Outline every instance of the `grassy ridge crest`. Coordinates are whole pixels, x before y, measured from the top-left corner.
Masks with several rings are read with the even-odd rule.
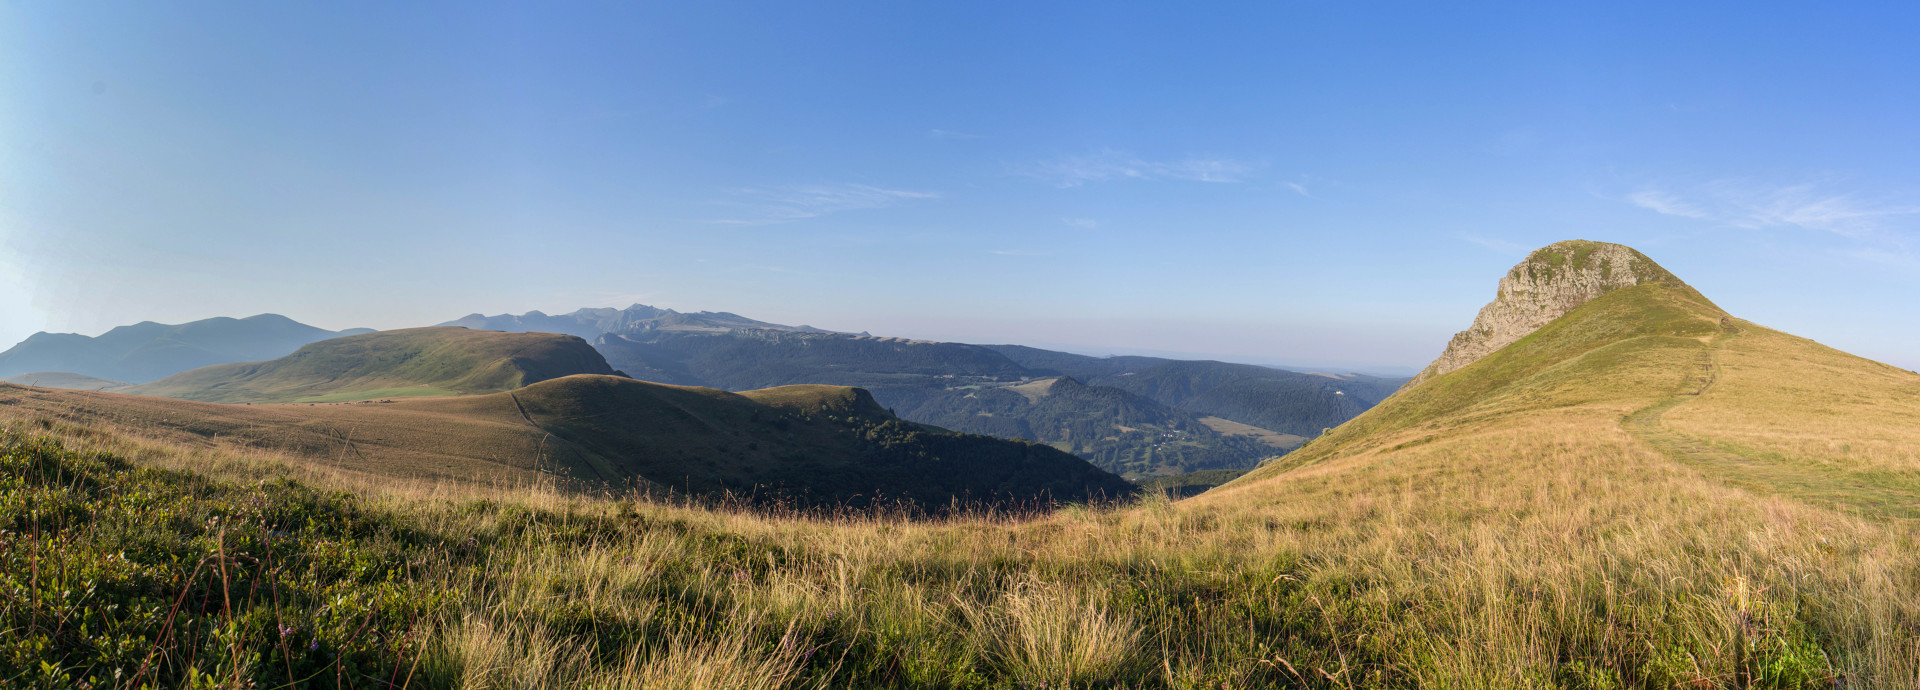
[[[511,333],[448,327],[434,327],[385,331],[333,339],[307,345],[292,354],[276,360],[205,367],[124,390],[128,393],[214,402],[269,403],[303,401],[340,401],[381,397],[388,388],[428,388],[467,394],[494,393],[570,374],[612,374],[616,373],[588,343],[578,337],[536,332]]]
[[[1516,342],[1465,367],[1401,390],[1380,404],[1281,459],[1250,472],[1239,482],[1256,481],[1283,471],[1346,454],[1367,445],[1379,443],[1388,433],[1420,426],[1436,433],[1469,424],[1488,415],[1520,413],[1530,407],[1525,391],[1541,386],[1603,387],[1607,368],[1617,364],[1621,355],[1643,347],[1705,347],[1701,340],[1719,332],[1724,312],[1689,287],[1653,282],[1611,292],[1583,305]],[[1570,404],[1558,397],[1554,404]]]

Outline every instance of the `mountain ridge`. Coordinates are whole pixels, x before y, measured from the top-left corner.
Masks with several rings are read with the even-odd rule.
[[[113,328],[99,336],[38,332],[0,354],[0,378],[36,372],[63,372],[129,383],[144,383],[202,366],[271,359],[288,354],[307,344],[330,338],[367,332],[363,329],[331,331],[303,324],[278,314],[262,314],[243,318],[217,317],[173,325],[147,321]]]
[[[316,342],[284,357],[267,361],[216,365],[188,371],[158,381],[125,388],[121,392],[213,402],[335,402],[374,398],[495,393],[574,374],[621,375],[579,337],[539,332],[514,333],[446,327],[383,331]]]

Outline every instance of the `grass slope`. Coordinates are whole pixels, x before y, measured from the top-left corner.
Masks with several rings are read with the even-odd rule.
[[[1192,519],[1230,521],[1258,512],[1309,526],[1294,540],[1328,556],[1332,568],[1365,574],[1371,601],[1449,600],[1451,613],[1411,615],[1446,646],[1414,642],[1454,679],[1496,679],[1507,669],[1532,669],[1566,687],[1672,686],[1805,687],[1845,677],[1849,686],[1902,687],[1920,679],[1920,601],[1905,594],[1919,587],[1920,456],[1911,420],[1920,414],[1920,377],[1726,316],[1689,287],[1655,283],[1609,293],[1472,365],[1414,386],[1291,454],[1187,503]]]
[[[1435,432],[1548,407],[1563,407],[1604,398],[1646,394],[1622,384],[1642,382],[1627,377],[1674,376],[1684,365],[1670,371],[1662,364],[1644,365],[1637,360],[1655,354],[1687,360],[1707,345],[1703,340],[1719,334],[1724,313],[1692,289],[1652,283],[1613,292],[1579,307],[1515,343],[1460,370],[1408,388],[1292,454],[1284,464],[1250,473],[1249,479],[1267,476],[1279,469],[1378,446],[1413,427]],[[1437,436],[1428,432],[1414,440],[1422,444]]]
[[[1072,456],[1042,445],[960,434],[898,421],[858,388],[799,386],[741,393],[641,382],[614,376],[579,375],[495,394],[332,405],[221,405],[138,396],[6,388],[0,403],[53,415],[65,423],[115,428],[202,447],[224,446],[276,452],[358,472],[395,477],[513,484],[550,476],[584,488],[638,489],[709,496],[728,493],[799,504],[864,506],[911,500],[929,510],[945,510],[953,501],[1007,506],[1129,496],[1131,485]]]
[[[127,383],[67,372],[34,372],[0,379],[0,383],[6,383],[19,385],[78,390],[117,390],[130,386]]]
[[[129,393],[214,402],[346,401],[392,397],[391,389],[424,387],[452,393],[477,394],[497,392],[567,375],[615,373],[591,346],[577,337],[535,332],[515,333],[437,327],[386,331],[333,339],[305,346],[292,354],[276,360],[206,367],[124,390]]]
[[[649,332],[623,337],[602,337],[596,344],[615,366],[642,379],[736,390],[796,384],[828,384],[864,387],[902,418],[965,432],[1046,443],[1083,457],[1101,468],[1132,478],[1214,467],[1246,468],[1282,448],[1242,435],[1222,434],[1197,421],[1197,415],[1110,387],[1077,386],[1070,393],[1044,397],[1021,394],[1022,386],[1048,386],[1056,376],[1026,383],[1033,373],[992,348],[965,344],[769,329],[743,329],[720,332]],[[1314,422],[1338,423],[1365,407],[1349,405],[1337,417]],[[1327,379],[1289,374],[1314,379],[1320,387]]]
[[[12,685],[154,684],[276,687],[305,683],[436,688],[598,687],[871,688],[1915,688],[1920,671],[1920,526],[1892,501],[1914,470],[1920,378],[1734,319],[1685,290],[1650,284],[1597,299],[1519,344],[1403,393],[1279,463],[1188,500],[1098,509],[1072,508],[1024,520],[843,515],[826,518],[340,476],[305,461],[151,444],[108,422],[72,425],[73,404],[94,394],[35,391],[0,410],[13,432],[61,438],[65,449],[15,435],[0,454],[0,559],[2,676]],[[862,415],[856,399],[827,407]]]

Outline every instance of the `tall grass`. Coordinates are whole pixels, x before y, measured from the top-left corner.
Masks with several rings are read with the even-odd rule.
[[[1652,346],[1608,349],[1608,387],[1578,387],[1580,368],[1562,366],[1475,406],[1367,436],[1298,468],[1276,469],[1187,500],[1072,508],[1042,515],[917,517],[899,513],[778,514],[746,508],[578,495],[539,485],[487,487],[394,481],[213,448],[187,448],[15,418],[14,432],[64,438],[58,467],[38,475],[11,470],[0,502],[1,614],[0,681],[13,686],[91,678],[97,687],[196,682],[215,687],[342,684],[366,687],[967,688],[1536,687],[1915,688],[1920,680],[1920,528],[1896,514],[1750,486],[1655,448],[1621,421],[1666,397],[1702,343],[1669,337]],[[118,610],[66,594],[85,572],[144,572],[159,602],[188,601],[168,624],[165,606]],[[147,640],[129,655],[85,646],[61,621],[80,622]],[[1828,431],[1839,444],[1850,438],[1902,438],[1897,415]],[[164,538],[173,559],[125,565],[113,554]],[[302,545],[271,568],[256,562],[268,537]],[[172,471],[91,464],[96,450]],[[132,512],[127,496],[153,496],[144,512]],[[276,582],[282,596],[239,596]],[[1689,433],[1712,433],[1708,421],[1690,420]],[[1899,448],[1872,462],[1904,463]],[[1754,375],[1730,365],[1726,379]]]

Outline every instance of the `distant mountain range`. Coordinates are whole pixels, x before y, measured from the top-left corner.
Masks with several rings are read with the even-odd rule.
[[[517,331],[541,331],[577,336],[591,341],[605,334],[623,334],[662,330],[718,332],[734,329],[772,329],[822,333],[829,332],[808,326],[793,327],[758,321],[727,312],[705,312],[686,313],[636,304],[625,309],[588,308],[562,315],[548,315],[538,310],[519,315],[503,314],[490,317],[477,313],[438,325],[463,327],[480,330]]]
[[[368,328],[330,331],[302,324],[277,314],[263,314],[241,319],[219,317],[175,325],[147,322],[115,328],[97,337],[39,332],[0,354],[0,379],[40,372],[64,372],[116,382],[143,383],[208,365],[267,360],[284,356],[309,343],[347,335],[371,332]]]

